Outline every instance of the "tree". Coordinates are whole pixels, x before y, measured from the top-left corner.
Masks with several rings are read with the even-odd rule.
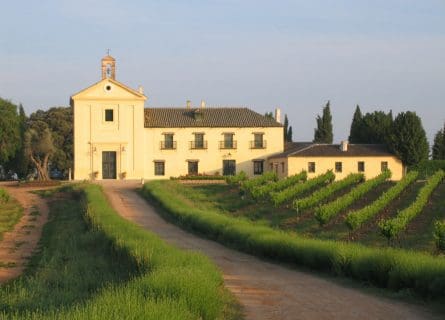
[[[20,140],[20,125],[19,116],[17,112],[17,106],[9,101],[0,98],[0,164],[3,165],[15,156],[16,152],[19,150],[21,141]]]
[[[288,132],[287,136],[288,140],[286,141],[291,142],[293,141],[292,137],[293,133],[292,130],[292,126],[290,126],[288,130]]]
[[[329,100],[323,110],[322,118],[318,114],[316,120],[317,124],[317,128],[315,130],[313,143],[327,143],[329,144],[333,142],[333,135],[332,118],[330,110],[330,102]]]
[[[350,130],[349,141],[351,143],[359,143],[361,140],[361,130],[363,123],[363,116],[361,111],[359,105],[357,105],[353,117]]]
[[[30,121],[42,121],[46,123],[51,133],[54,146],[54,152],[51,158],[51,168],[55,168],[67,174],[69,168],[72,168],[73,162],[73,120],[72,109],[69,107],[53,107],[46,111],[39,110],[30,115]]]
[[[444,123],[444,128],[438,131],[435,136],[433,145],[432,150],[432,159],[435,160],[445,160],[445,125]]]
[[[284,142],[292,142],[292,126],[289,126],[289,122],[288,119],[287,114],[285,114],[284,123]]]
[[[420,161],[428,159],[429,149],[427,138],[421,120],[415,112],[403,112],[398,114],[393,123],[393,128],[392,132],[389,136],[389,146],[402,161],[406,165],[410,166],[419,163]]]
[[[20,143],[17,151],[14,157],[8,163],[7,167],[17,173],[19,177],[26,177],[29,171],[29,158],[25,155],[24,146],[24,134],[25,136],[27,118],[22,104],[20,104],[19,107],[19,115],[18,113],[19,121]]]
[[[264,116],[268,118],[274,119],[273,113],[271,112],[266,112]]]
[[[49,160],[55,149],[51,132],[46,123],[40,120],[29,121],[28,128],[25,133],[24,146],[25,153],[29,158],[32,163],[36,167],[38,175],[38,180],[49,180],[48,168]]]

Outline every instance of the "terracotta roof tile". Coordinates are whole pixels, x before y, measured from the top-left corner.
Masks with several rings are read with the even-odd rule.
[[[264,116],[247,108],[215,108],[207,107],[202,109],[192,108],[146,108],[144,126],[147,128],[167,128],[190,127],[282,127],[282,125],[273,119]]]
[[[285,152],[273,156],[270,158],[295,157],[372,157],[395,156],[385,145],[377,144],[348,144],[347,151],[342,151],[339,144],[317,144],[304,142],[302,143],[295,143],[286,146]]]

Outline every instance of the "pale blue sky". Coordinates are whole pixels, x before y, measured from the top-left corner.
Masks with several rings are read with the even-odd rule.
[[[146,106],[183,106],[188,98],[197,105],[202,98],[211,106],[247,106],[261,113],[281,107],[283,114],[287,113],[294,132],[294,140],[312,140],[316,117],[327,100],[331,100],[335,142],[347,138],[355,104],[360,104],[363,112],[379,110],[398,112],[412,109],[421,116],[430,141],[445,120],[445,3],[441,0],[361,0],[263,1],[259,0],[195,1],[51,1],[6,1],[2,3],[2,18],[0,22],[0,96],[24,105],[27,113],[43,108],[68,104],[70,95],[100,79],[100,60],[108,47],[117,61],[117,80],[134,87],[142,85],[149,98]]]

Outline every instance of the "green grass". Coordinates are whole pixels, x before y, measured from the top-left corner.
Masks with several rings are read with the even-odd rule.
[[[52,202],[50,210],[50,220],[44,228],[40,253],[34,256],[25,275],[0,288],[0,319],[207,319],[240,318],[236,310],[232,307],[233,299],[224,288],[221,275],[215,266],[203,255],[191,252],[185,252],[168,245],[156,236],[121,218],[109,205],[100,188],[95,185],[87,185],[77,193],[77,199]],[[81,207],[79,200],[86,205]]]
[[[23,215],[23,209],[17,201],[8,195],[8,194],[4,189],[0,189],[1,196],[3,200],[0,201],[0,240],[1,240],[4,232],[12,230],[17,223]]]
[[[308,268],[345,276],[386,288],[412,291],[425,297],[440,298],[445,298],[445,259],[418,252],[389,248],[372,248],[358,244],[335,241],[311,239],[299,236],[295,234],[277,230],[265,225],[254,223],[246,219],[230,217],[219,210],[212,210],[209,201],[203,204],[199,204],[194,200],[187,199],[187,193],[197,193],[196,189],[181,186],[170,181],[153,181],[144,185],[143,192],[145,196],[156,200],[165,210],[165,214],[173,221],[183,227],[240,250],[278,261],[304,266]]]

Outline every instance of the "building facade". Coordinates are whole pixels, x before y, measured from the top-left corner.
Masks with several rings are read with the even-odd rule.
[[[269,164],[269,170],[275,170],[279,177],[286,177],[300,172],[305,169],[308,174],[308,179],[326,172],[331,169],[335,174],[337,179],[342,179],[351,173],[363,173],[367,180],[378,175],[384,170],[389,169],[392,173],[391,180],[398,181],[404,176],[404,167],[401,161],[383,145],[373,144],[349,144],[346,140],[340,144],[293,143],[286,146],[286,150],[282,153],[271,156],[268,160]]]
[[[278,111],[275,118],[266,117],[246,108],[209,108],[203,103],[198,107],[186,106],[182,108],[144,108],[144,104],[147,99],[141,88],[137,90],[132,89],[116,80],[116,63],[112,57],[106,56],[102,61],[102,80],[70,97],[74,118],[74,180],[105,179],[160,179],[189,174],[215,174],[226,175],[244,171],[250,176],[260,174],[267,169],[267,157],[284,151],[283,130]]]

